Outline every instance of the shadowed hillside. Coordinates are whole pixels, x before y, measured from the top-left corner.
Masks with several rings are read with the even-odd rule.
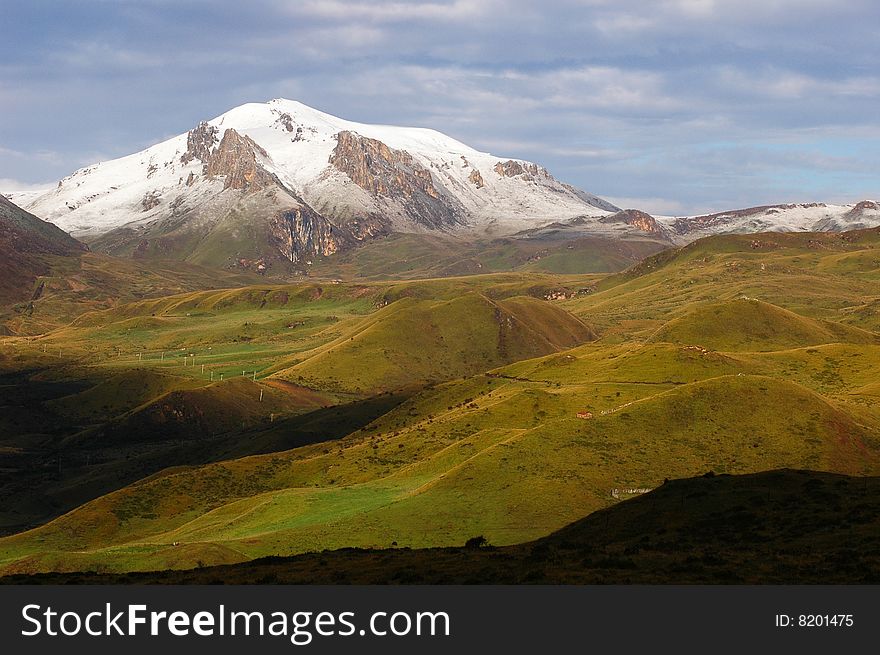
[[[535,542],[503,547],[364,550],[352,549],[311,553],[291,558],[267,558],[241,564],[177,571],[120,575],[85,574],[14,576],[0,579],[7,584],[23,583],[296,584],[697,584],[877,584],[880,580],[880,480],[796,470],[781,470],[742,476],[706,476],[667,482],[654,491],[593,514]]]
[[[723,375],[683,384],[640,385],[626,382],[611,387],[589,382],[558,387],[551,382],[485,377],[447,384],[412,398],[357,433],[337,442],[159,475],[96,500],[36,530],[0,540],[0,557],[7,573],[46,570],[140,570],[239,561],[267,554],[293,554],[319,548],[453,545],[480,533],[496,544],[510,544],[538,537],[588,513],[616,503],[613,488],[655,488],[666,478],[685,477],[708,469],[732,473],[754,472],[779,466],[876,475],[880,470],[877,417],[831,402],[800,384],[756,375]],[[586,406],[595,413],[587,422],[574,415]]]
[[[269,555],[289,556],[323,549],[455,546],[478,534],[500,547],[530,541],[669,480],[706,472],[737,475],[790,467],[857,476],[880,475],[880,344],[876,335],[877,274],[870,255],[880,243],[876,230],[844,234],[717,236],[647,260],[625,273],[608,277],[505,274],[412,281],[309,283],[179,294],[84,314],[72,324],[35,340],[7,340],[6,367],[29,382],[24,388],[46,410],[35,417],[10,408],[0,420],[16,422],[22,437],[4,444],[11,470],[30,470],[15,448],[63,455],[97,448],[114,455],[102,461],[103,471],[135,457],[142,480],[103,480],[105,494],[33,530],[0,539],[0,572],[87,571],[111,573],[237,563]],[[330,443],[313,431],[309,441],[286,438],[285,425],[317,403],[344,407],[404,387],[406,399],[368,415]],[[80,421],[76,434],[53,431],[52,416]],[[153,457],[152,433],[167,433],[166,455]],[[126,402],[113,394],[115,377],[131,397]],[[132,369],[150,372],[140,387],[130,376]],[[260,444],[261,450],[235,449],[234,445]]]
[[[0,385],[6,392],[0,402],[0,462],[4,469],[4,500],[0,498],[0,531],[24,528],[167,467],[200,464],[221,458],[262,453],[340,437],[363,426],[359,408],[365,403],[390,408],[388,392],[395,391],[394,398],[409,397],[419,385],[479,372],[520,358],[558,351],[595,337],[584,323],[553,304],[521,293],[543,294],[557,279],[520,275],[365,285],[274,285],[185,293],[133,302],[79,315],[71,324],[37,338],[9,338],[0,352]],[[343,420],[332,430],[301,438],[297,429],[284,433],[287,418],[333,406]],[[272,375],[301,362],[290,375]]]
[[[49,272],[57,260],[77,257],[87,250],[85,246],[52,224],[44,221],[22,209],[0,195],[0,305],[21,301],[36,301],[42,293],[42,287],[34,285],[37,278]]]

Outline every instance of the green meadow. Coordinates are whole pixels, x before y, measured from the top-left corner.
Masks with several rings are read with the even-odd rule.
[[[0,454],[8,482],[4,493],[34,487],[24,503],[2,507],[7,536],[0,539],[0,572],[93,571],[110,573],[191,568],[330,549],[457,546],[480,534],[499,547],[538,539],[594,512],[625,502],[614,489],[654,489],[676,478],[794,468],[861,476],[880,475],[880,232],[870,230],[839,234],[778,234],[717,236],[653,255],[623,272],[604,275],[533,270],[426,279],[316,280],[175,293],[86,311],[42,334],[3,337],[0,384],[7,392]]]

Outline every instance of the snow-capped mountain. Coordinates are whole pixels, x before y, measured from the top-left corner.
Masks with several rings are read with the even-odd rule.
[[[598,218],[585,219],[578,217],[525,230],[515,235],[519,238],[572,238],[594,234],[596,221],[604,225],[628,226],[639,230],[643,236],[661,242],[683,245],[701,238],[717,234],[775,232],[837,232],[867,228],[880,227],[880,204],[869,199],[852,204],[808,203],[769,205],[696,216],[652,216],[639,210],[627,209]]]
[[[830,231],[835,232],[880,226],[880,204],[869,199],[853,204],[838,205],[819,203],[786,204],[762,206],[698,216],[682,217],[656,216],[657,222],[668,230],[674,240],[680,243],[687,243],[711,234],[732,233]]]
[[[280,99],[243,105],[136,154],[86,167],[61,180],[54,189],[38,194],[8,194],[31,211],[100,249],[119,254],[166,256],[216,265],[233,263],[264,268],[274,261],[300,262],[314,255],[326,255],[381,234],[438,230],[477,235],[504,235],[578,217],[594,226],[598,234],[638,233],[638,228],[622,223],[602,223],[599,219],[619,210],[606,201],[556,180],[547,170],[531,162],[496,157],[476,150],[434,130],[354,123],[323,113],[294,101]]]

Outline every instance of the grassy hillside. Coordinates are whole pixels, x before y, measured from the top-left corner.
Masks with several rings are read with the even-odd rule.
[[[609,276],[596,283],[591,289],[564,304],[567,309],[602,329],[608,328],[627,337],[646,338],[669,319],[684,314],[698,303],[714,303],[747,297],[775,305],[809,318],[825,319],[873,331],[880,328],[877,281],[880,276],[880,231],[872,229],[840,233],[781,233],[746,235],[729,235],[706,238],[679,249],[666,251],[652,256],[625,272]]]
[[[790,358],[750,353],[741,359],[731,354],[714,357],[679,346],[652,343],[627,356],[614,346],[602,357],[612,368],[595,372],[595,380],[581,374],[603,349],[587,345],[567,356],[553,356],[527,364],[535,375],[524,377],[526,363],[421,393],[355,434],[335,443],[168,473],[101,498],[37,530],[0,541],[6,572],[58,569],[140,570],[239,561],[269,554],[291,554],[322,548],[453,545],[479,533],[500,545],[537,538],[581,516],[618,502],[612,489],[655,488],[667,478],[686,477],[709,469],[721,473],[744,473],[785,466],[863,475],[880,473],[880,422],[873,401],[864,404],[863,380],[876,373],[875,365],[838,381],[830,398],[820,394],[827,380],[804,373],[803,384],[782,379],[798,357],[814,357],[805,349]],[[664,379],[656,379],[666,366],[652,367],[655,356],[677,365]],[[859,354],[862,347],[836,345],[835,356]],[[595,415],[583,421],[574,415],[585,408]],[[609,380],[608,371],[616,370],[623,379]],[[644,369],[644,380],[633,379]]]
[[[370,422],[403,401],[411,391],[336,404],[335,399],[316,409],[317,394],[294,385],[262,383],[241,379],[199,387],[196,381],[139,369],[120,374],[89,388],[89,381],[32,378],[22,385],[19,378],[0,377],[3,399],[0,403],[0,461],[4,470],[0,483],[0,531],[8,533],[32,527],[94,498],[166,468],[283,450],[303,445],[337,439]]]
[[[309,270],[313,276],[348,279],[381,279],[390,277],[409,279],[444,277],[514,271],[568,274],[608,273],[621,271],[650,255],[666,248],[668,244],[648,239],[625,241],[595,237],[569,238],[500,238],[489,241],[477,241],[436,234],[392,234],[386,237],[368,242],[355,249],[325,257],[317,257]]]
[[[806,318],[771,304],[748,298],[741,298],[721,303],[701,304],[683,316],[669,322],[651,336],[651,340],[683,344],[699,344],[715,350],[735,350],[767,351],[837,342],[859,344],[880,344],[880,337],[868,331],[834,322]]]
[[[392,390],[413,383],[433,382],[488,370],[502,364],[562,350],[594,339],[595,335],[588,326],[563,310],[544,301],[522,296],[494,301],[481,294],[470,293],[451,300],[434,301],[403,298],[378,311],[323,348],[304,354],[304,360],[275,373],[276,377],[292,380],[309,387],[356,393]]]
[[[145,298],[153,298],[197,290],[242,286],[261,282],[258,275],[215,270],[181,263],[168,264],[158,263],[145,264],[137,261],[88,252],[75,257],[51,257],[29,289],[30,302],[0,303],[0,321],[10,333],[17,335],[40,335],[66,325],[85,313],[92,311],[113,308]]]
[[[337,405],[406,387],[408,399],[370,417],[341,439],[266,454],[165,470],[96,499],[34,530],[0,539],[0,570],[8,573],[53,570],[133,571],[241,562],[266,555],[290,555],[329,548],[429,547],[458,545],[478,534],[501,546],[533,540],[671,479],[716,472],[742,475],[781,467],[853,475],[880,475],[880,344],[874,330],[880,295],[872,252],[880,243],[877,230],[840,234],[713,237],[648,259],[627,272],[605,278],[517,273],[427,280],[272,286],[176,295],[83,315],[71,325],[33,342],[18,341],[8,363],[20,371],[68,350],[80,369],[118,374],[136,367],[188,381],[138,405],[105,401],[118,415],[64,440],[68,445],[145,443],[160,424],[181,443],[225,428],[224,453],[233,435],[257,433],[277,447],[284,432],[264,412],[282,396],[291,407],[283,420],[294,420],[307,400]],[[56,371],[28,374],[49,384],[44,393],[60,395],[55,385],[83,378],[60,361]],[[77,402],[60,398],[45,405],[69,411]],[[101,402],[81,388],[62,395],[84,394],[86,408]]]
[[[880,477],[863,478],[804,471],[783,470],[740,476],[710,475],[667,482],[652,492],[590,515],[536,541],[507,547],[358,550],[350,549],[307,554],[289,558],[268,558],[242,564],[142,574],[52,574],[1,578],[5,584],[32,583],[289,584],[669,584],[876,584],[880,578],[880,539],[876,527],[880,520]]]
[[[0,366],[8,392],[0,419],[0,463],[5,471],[4,497],[0,498],[0,530],[13,531],[52,517],[81,503],[169,466],[199,464],[227,456],[241,456],[339,437],[362,426],[361,401],[388,407],[387,398],[411,395],[417,386],[478,372],[525,357],[561,350],[595,337],[583,322],[541,298],[566,280],[554,277],[516,274],[411,282],[388,282],[365,285],[300,283],[190,292],[139,301],[81,314],[69,325],[36,338],[10,338],[0,342]],[[331,431],[301,439],[298,424],[290,435],[283,432],[286,419],[332,406],[344,420]]]

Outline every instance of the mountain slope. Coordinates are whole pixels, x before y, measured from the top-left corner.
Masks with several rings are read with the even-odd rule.
[[[839,232],[880,226],[880,206],[876,201],[864,200],[855,204],[841,205],[812,203],[768,205],[690,217],[661,217],[660,221],[682,244],[708,235],[727,233],[790,232]]]
[[[34,300],[39,297],[42,289],[33,289],[33,283],[38,277],[49,272],[51,259],[76,257],[88,250],[85,246],[57,227],[40,219],[0,196],[0,304],[24,300]]]
[[[0,569],[5,573],[84,570],[149,570],[241,561],[270,554],[285,555],[327,548],[456,545],[480,533],[499,546],[541,537],[588,513],[617,503],[613,489],[656,488],[667,478],[691,476],[710,470],[740,474],[778,467],[808,468],[849,474],[876,475],[880,466],[875,426],[864,426],[851,414],[799,384],[762,376],[742,375],[707,379],[647,395],[625,408],[583,421],[574,412],[597,401],[593,388],[570,383],[558,391],[541,383],[483,377],[445,385],[414,398],[358,433],[337,442],[157,475],[98,499],[35,530],[0,539]]]
[[[877,250],[880,245],[880,228],[838,233],[765,233],[749,235],[717,235],[698,240],[678,249],[670,249],[647,258],[627,271],[606,277],[565,305],[567,309],[601,329],[606,325],[648,338],[667,321],[684,313],[695,303],[713,303],[740,299],[744,296],[772,304],[808,317],[835,321],[875,332],[880,330],[880,307],[877,296],[877,282],[880,278]],[[693,345],[705,345],[695,338]]]
[[[433,130],[353,123],[318,111],[294,101],[280,99],[240,106],[173,138],[132,155],[79,170],[45,193],[27,196],[29,209],[93,244],[94,249],[125,255],[163,257],[265,270],[282,264],[302,266],[312,256],[333,254],[376,236],[396,232],[454,232],[470,234],[505,234],[576,216],[600,217],[618,209],[603,200],[555,180],[544,168],[529,162],[495,157],[478,151]],[[594,220],[597,235],[620,232]],[[626,231],[638,235],[638,226]]]
[[[136,574],[50,574],[4,577],[0,582],[19,584],[109,583],[210,584],[530,584],[860,584],[880,581],[880,552],[876,527],[880,519],[880,477],[864,478],[801,470],[778,470],[739,476],[705,474],[699,477],[669,481],[652,492],[585,517],[537,541],[506,547],[472,548],[391,549],[326,551],[287,558],[274,557],[226,566]]]
[[[733,351],[766,351],[832,343],[870,344],[875,345],[880,344],[880,336],[868,331],[834,322],[810,319],[768,303],[748,298],[740,298],[727,302],[699,305],[682,317],[674,319],[665,325],[652,336],[652,340],[704,347],[716,350]]]
[[[563,299],[558,292],[563,278],[514,274],[412,282],[292,285],[184,295],[85,316],[50,340],[69,348],[103,334],[107,346],[126,343],[127,357],[114,357],[105,366],[172,367],[204,381],[209,372],[184,363],[188,353],[228,374],[220,385],[237,384],[250,396],[241,407],[258,406],[257,387],[242,372],[259,371],[257,385],[309,373],[309,385],[319,386],[318,375],[348,392],[408,373],[424,380],[422,349],[439,355],[431,364],[444,375],[463,375],[475,352],[487,353],[501,343],[525,346],[511,352],[518,357],[537,344],[544,356],[428,387],[338,441],[189,469],[171,470],[103,496],[35,530],[0,540],[0,566],[9,571],[181,568],[331,548],[457,545],[480,533],[499,546],[537,538],[642,489],[656,488],[667,478],[791,467],[872,476],[880,471],[879,345],[869,332],[876,323],[878,230],[845,233],[714,236],[654,258],[604,281],[572,277]],[[564,310],[597,327],[601,338],[558,353],[575,324]],[[515,330],[518,320],[538,327],[551,349],[529,330]],[[234,363],[220,342],[240,338]],[[315,322],[314,305],[326,303],[327,321]],[[171,363],[158,350],[185,347]]]
[[[411,384],[442,380],[485,371],[510,362],[563,350],[596,338],[592,330],[578,319],[548,302],[522,296],[493,301],[481,294],[469,293],[448,301],[436,301],[405,298],[396,301],[367,318],[339,339],[314,353],[306,353],[308,359],[282,370],[274,375],[317,389],[355,393],[389,391]]]

